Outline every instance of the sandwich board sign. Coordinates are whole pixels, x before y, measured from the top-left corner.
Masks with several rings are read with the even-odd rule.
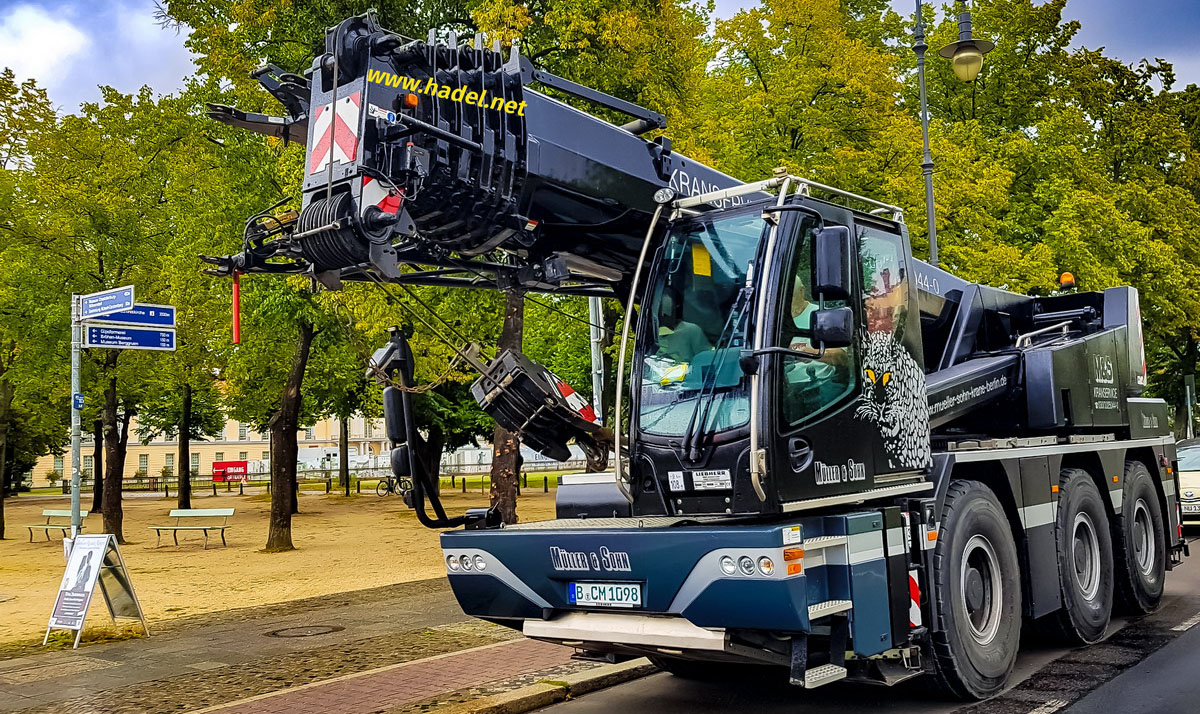
[[[72,540],[66,566],[43,642],[45,646],[52,629],[76,630],[74,645],[77,648],[95,588],[99,585],[110,614],[114,621],[117,617],[139,619],[144,630],[149,634],[145,619],[113,534],[79,535]]]

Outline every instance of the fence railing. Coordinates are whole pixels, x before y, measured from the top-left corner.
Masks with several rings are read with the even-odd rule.
[[[218,492],[233,492],[244,493],[246,488],[264,488],[269,493],[271,484],[270,473],[248,474],[246,481],[217,480],[211,475],[193,475],[190,479],[192,493],[200,493],[211,490],[215,496]],[[489,492],[492,480],[488,472],[457,472],[444,469],[441,477],[442,487],[467,493],[477,490],[482,493]],[[122,490],[126,492],[161,492],[167,497],[178,492],[178,475],[173,475],[161,476],[127,477],[122,481]],[[297,485],[302,490],[312,490],[304,487],[322,483],[327,493],[341,488],[339,469],[297,469]],[[529,487],[530,474],[547,474],[532,478],[535,490],[540,487],[543,492],[548,492],[550,484],[556,483],[556,477],[545,473],[551,471],[570,471],[572,462],[562,462],[560,468],[550,469],[539,463],[540,468],[527,468],[530,464],[523,465],[518,490]],[[349,469],[351,490],[361,492],[363,482],[367,482],[367,488],[374,489],[377,482],[390,477],[390,469],[381,467]],[[94,486],[94,479],[85,476],[82,481],[82,492],[91,493]],[[61,482],[63,494],[70,494],[70,480]],[[582,468],[586,462],[578,461],[576,469]],[[558,462],[551,463],[559,467]]]

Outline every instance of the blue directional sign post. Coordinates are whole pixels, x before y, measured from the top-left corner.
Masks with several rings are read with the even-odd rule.
[[[122,287],[86,295],[80,297],[79,319],[84,320],[94,319],[125,310],[131,310],[134,306],[134,285]]]
[[[137,303],[130,309],[108,314],[102,318],[103,322],[116,324],[140,326],[173,328],[175,324],[176,312],[174,306]]]
[[[85,295],[72,295],[72,331],[71,376],[72,405],[71,436],[72,474],[71,478],[72,538],[79,534],[81,525],[80,498],[81,485],[80,452],[81,411],[84,407],[84,398],[81,387],[81,348],[157,350],[169,351],[176,349],[175,308],[171,306],[135,303],[134,286],[130,285]]]
[[[119,325],[101,324],[87,324],[84,347],[91,348],[130,349],[174,351],[176,334],[174,328],[158,329],[151,329]]]

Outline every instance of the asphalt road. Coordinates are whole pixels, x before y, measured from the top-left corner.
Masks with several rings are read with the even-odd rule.
[[[688,681],[663,672],[547,708],[548,714],[610,714],[614,712],[680,714],[734,712],[828,714],[947,714],[958,711],[964,714],[1138,714],[1195,714],[1200,708],[1200,620],[1200,542],[1193,544],[1194,556],[1168,575],[1164,605],[1157,613],[1139,620],[1114,620],[1107,640],[1092,647],[1072,650],[1038,640],[1038,633],[1027,628],[1023,636],[1024,645],[1009,690],[995,699],[971,706],[941,698],[919,682],[908,682],[892,688],[836,683],[809,692],[782,684]]]

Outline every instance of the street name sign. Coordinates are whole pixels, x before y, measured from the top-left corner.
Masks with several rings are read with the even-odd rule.
[[[56,628],[76,631],[74,646],[78,645],[95,587],[99,584],[111,617],[115,620],[119,617],[139,619],[148,636],[145,619],[114,536],[110,534],[78,535],[71,540],[66,566],[43,642],[47,643],[50,632]]]
[[[134,286],[131,285],[81,296],[80,297],[80,319],[86,320],[100,317],[134,308]]]
[[[155,329],[99,324],[86,324],[84,347],[89,348],[130,349],[173,351],[176,347],[176,332],[173,328]]]
[[[149,327],[176,327],[176,311],[175,306],[137,303],[131,309],[109,314],[103,317],[102,322],[107,323],[131,325]]]

